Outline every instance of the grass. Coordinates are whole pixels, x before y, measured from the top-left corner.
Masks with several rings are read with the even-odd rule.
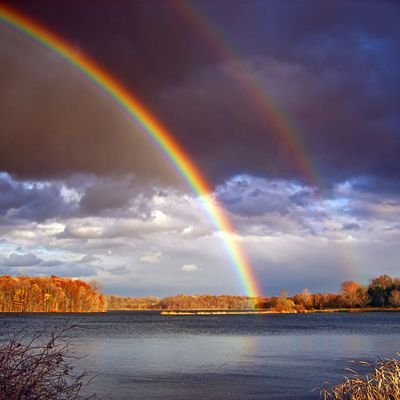
[[[359,375],[357,371],[349,369],[352,375],[351,377],[345,377],[342,383],[335,386],[329,389],[322,389],[320,398],[326,400],[400,400],[400,353],[398,353],[398,358],[382,359],[373,364],[365,362],[355,362],[358,364],[365,365],[372,367],[373,371],[364,376]]]

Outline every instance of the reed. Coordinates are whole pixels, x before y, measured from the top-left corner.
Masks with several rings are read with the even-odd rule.
[[[383,359],[379,359],[375,364],[359,361],[355,363],[372,367],[373,371],[363,376],[353,369],[348,369],[352,375],[349,377],[345,377],[342,383],[328,389],[324,388],[321,392],[320,398],[327,400],[400,400],[400,353],[398,353],[397,358]]]

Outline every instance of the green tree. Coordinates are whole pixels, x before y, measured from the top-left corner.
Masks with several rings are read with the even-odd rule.
[[[395,287],[393,279],[387,275],[382,275],[372,280],[368,287],[368,293],[371,298],[371,304],[374,306],[379,307],[388,305],[390,295],[392,291]]]

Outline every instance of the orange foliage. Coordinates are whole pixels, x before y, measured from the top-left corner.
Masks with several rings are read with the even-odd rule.
[[[104,296],[98,292],[97,287],[89,284],[80,280],[75,280],[68,278],[60,278],[55,276],[47,277],[22,277],[0,276],[0,312],[97,312],[106,310],[106,304]]]
[[[155,297],[135,298],[131,297],[109,296],[108,299],[108,310],[159,310],[161,309],[166,310],[234,310],[253,309],[253,300],[244,296],[233,296],[223,295],[219,296],[207,295],[185,295],[181,294],[174,296],[168,297],[161,299]]]

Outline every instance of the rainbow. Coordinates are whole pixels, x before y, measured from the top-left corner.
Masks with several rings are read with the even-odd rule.
[[[257,297],[261,294],[250,264],[234,238],[234,230],[231,223],[215,199],[210,196],[212,192],[211,188],[200,172],[182,148],[163,124],[155,118],[135,96],[129,92],[109,73],[84,54],[75,52],[71,45],[40,24],[8,6],[0,5],[0,22],[27,36],[37,43],[54,52],[62,59],[72,65],[87,78],[96,84],[99,89],[115,100],[120,107],[125,110],[132,119],[141,126],[151,139],[157,144],[159,148],[167,157],[175,168],[197,195],[201,197],[204,206],[213,223],[221,233],[222,239],[240,278],[244,292],[251,297]]]
[[[306,184],[314,188],[314,195],[317,200],[321,200],[324,189],[326,185],[316,167],[309,152],[286,115],[264,88],[261,82],[241,59],[237,52],[224,36],[222,32],[217,29],[200,9],[201,2],[195,3],[189,0],[173,0],[172,3],[176,11],[201,38],[206,41],[211,50],[226,63],[234,74],[235,78],[262,118],[266,119],[274,128],[273,132],[281,144],[283,148],[287,149],[294,162],[297,169],[304,179]],[[358,267],[354,251],[343,246],[342,251],[338,252],[339,258],[351,273],[353,278],[357,275]]]
[[[206,41],[215,54],[222,59],[235,75],[235,78],[261,116],[267,122],[272,125],[274,134],[279,142],[289,153],[292,158],[297,169],[301,174],[305,180],[305,182],[316,189],[321,189],[323,185],[321,180],[310,155],[287,117],[264,89],[259,79],[250,71],[248,66],[243,62],[235,50],[224,37],[195,5],[189,1],[184,0],[180,1],[173,1],[174,8],[190,26],[202,39]]]
[[[236,49],[232,46],[224,35],[200,9],[201,2],[195,4],[190,0],[172,1],[176,10],[182,17],[200,37],[207,41],[208,45],[221,60],[226,63],[235,75],[236,80],[257,109],[261,116],[271,124],[278,139],[284,148],[288,150],[298,170],[307,184],[314,188],[314,197],[318,200],[322,200],[325,185],[318,171],[309,151],[299,136],[297,131],[292,125],[289,118],[285,115],[261,82],[242,60]],[[356,276],[359,269],[356,255],[347,245],[342,245],[342,251],[337,252],[338,259],[347,271],[351,271],[352,277]]]
[[[273,132],[281,144],[283,148],[287,149],[297,168],[307,184],[314,188],[314,195],[317,200],[321,200],[325,185],[308,151],[302,142],[288,118],[264,88],[260,81],[243,61],[236,51],[223,35],[211,22],[200,9],[200,3],[195,4],[189,0],[176,0],[172,2],[176,11],[201,38],[207,42],[210,49],[228,65],[235,75],[235,78],[262,118],[266,119],[274,128]],[[344,265],[350,268],[353,278],[358,270],[355,256],[351,250],[343,248],[341,256]]]

